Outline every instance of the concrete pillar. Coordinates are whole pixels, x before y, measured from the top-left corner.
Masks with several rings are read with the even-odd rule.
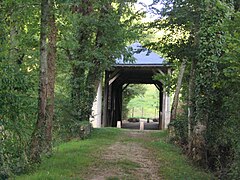
[[[144,122],[140,121],[140,130],[144,130]]]
[[[171,112],[170,107],[170,98],[165,89],[164,88],[163,97],[163,106],[162,121],[163,119],[162,125],[162,129],[166,129],[167,128],[169,123],[170,123],[170,110]]]
[[[117,121],[117,128],[121,128],[121,121]]]
[[[95,128],[99,128],[101,127],[101,123],[102,109],[102,82],[100,81],[97,92],[97,95],[93,103],[92,112],[92,114],[90,118],[90,122],[91,122],[93,127]]]
[[[168,124],[170,123],[171,112],[171,108],[170,97],[168,93],[166,93],[166,98],[165,99],[166,103],[165,114],[165,129],[168,128]],[[168,75],[171,75],[172,73],[172,72],[171,68],[168,68],[168,72],[167,70]]]
[[[165,128],[164,126],[165,129],[168,128],[168,124],[170,123],[170,116],[171,112],[170,103],[170,96],[166,93],[165,101],[166,101],[165,116]]]

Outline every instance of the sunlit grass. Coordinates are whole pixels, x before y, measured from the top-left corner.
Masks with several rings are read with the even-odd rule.
[[[128,112],[128,117],[132,117],[132,115],[137,118],[157,118],[158,116],[159,97],[159,92],[155,86],[156,85],[150,84],[146,84],[144,85],[147,90],[144,95],[145,96],[136,96],[135,98],[131,99],[128,105],[129,113]]]
[[[178,147],[165,141],[167,135],[167,131],[156,131],[148,133],[149,137],[141,138],[128,137],[128,130],[124,130],[113,128],[104,128],[100,129],[95,129],[90,137],[85,140],[74,140],[57,146],[54,150],[54,155],[50,158],[44,159],[41,165],[33,172],[27,175],[23,175],[13,179],[26,180],[61,180],[70,179],[79,180],[87,176],[90,167],[99,166],[113,166],[117,168],[121,168],[124,172],[127,179],[134,179],[134,176],[129,172],[142,167],[136,162],[131,161],[128,159],[121,159],[115,162],[102,162],[100,157],[107,146],[109,146],[117,141],[123,143],[134,142],[139,143],[150,151],[159,165],[159,176],[165,179],[188,180],[197,179],[195,180],[215,179],[212,175],[193,165],[189,159],[184,155]],[[107,178],[110,179],[120,179],[116,176]],[[140,134],[143,133],[139,131]]]
[[[70,142],[64,143],[54,149],[54,155],[50,158],[44,159],[42,163],[36,172],[32,172],[31,174],[18,177],[15,178],[21,180],[41,180],[45,179],[50,180],[69,179],[81,179],[82,176],[87,173],[87,170],[90,166],[99,161],[99,157],[103,149],[108,145],[115,142],[115,139],[121,134],[121,130],[113,128],[104,128],[100,129],[95,129],[91,135],[88,139],[79,141],[80,140],[74,140]]]
[[[160,170],[159,168],[160,174],[162,174],[164,178],[164,179],[175,180],[173,179],[180,180],[199,180],[214,179],[213,175],[210,173],[205,172],[204,170],[200,168],[193,165],[191,161],[187,158],[187,156],[182,153],[180,149],[174,145],[167,142],[165,140],[167,136],[167,132],[165,131],[159,131],[154,133],[153,134],[152,132],[150,136],[155,139],[155,140],[146,144],[147,145],[154,150],[156,157],[156,158],[160,165]]]

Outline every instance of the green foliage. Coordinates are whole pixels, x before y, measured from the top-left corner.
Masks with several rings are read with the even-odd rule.
[[[173,137],[174,135],[173,139],[169,139],[172,141],[176,141],[174,142],[180,143],[180,145],[184,145],[183,146],[187,144],[188,139],[187,128],[187,117],[183,115],[179,115],[181,116],[178,116],[176,120],[170,122],[169,127],[170,130],[172,126],[174,130],[173,134],[174,132]]]
[[[36,179],[67,179],[70,177],[76,179],[83,175],[88,173],[88,168],[95,163],[99,161],[101,153],[105,147],[115,142],[117,137],[118,137],[123,133],[119,129],[109,128],[104,128],[100,129],[94,129],[90,137],[82,141],[73,140],[55,147],[54,151],[54,155],[48,159],[44,159],[42,163],[36,172],[32,172],[31,174],[18,177],[15,178],[17,179],[31,180]]]
[[[126,52],[126,43],[133,40],[136,36],[134,32],[129,28],[135,18],[131,9],[134,1],[130,1],[126,2],[121,0],[119,1],[100,1],[90,2],[81,8],[81,4],[75,4],[71,14],[63,14],[64,18],[71,29],[71,33],[63,34],[62,39],[62,46],[65,46],[64,49],[71,66],[71,80],[70,84],[71,90],[71,115],[72,121],[80,121],[88,119],[91,112],[92,104],[95,97],[97,88],[99,83],[102,79],[103,74],[105,70],[109,69],[117,57]]]
[[[227,117],[238,112],[238,107],[236,106],[232,107],[232,104],[228,103],[228,97],[235,98],[234,101],[238,101],[238,92],[234,87],[238,76],[236,72],[231,78],[227,78],[225,73],[232,67],[231,62],[227,62],[228,48],[225,47],[230,45],[233,39],[227,41],[228,33],[232,33],[224,30],[225,23],[232,18],[233,11],[226,3],[219,1],[214,1],[212,2],[206,3],[204,8],[208,9],[207,14],[204,10],[201,17],[201,28],[199,32],[200,37],[199,56],[199,60],[197,69],[196,88],[196,120],[201,122],[207,125],[207,131],[206,136],[209,159],[208,161],[210,168],[221,171],[220,176],[225,177],[230,177],[229,169],[234,163],[233,159],[238,156],[236,147],[237,141],[233,142],[237,131],[234,134],[235,127],[239,125],[238,120]],[[231,60],[234,62],[235,68],[239,69],[239,64],[235,63],[238,61],[236,58]],[[228,132],[234,132],[230,135]],[[231,83],[232,79],[235,83]],[[228,93],[233,91],[236,93]],[[232,111],[228,112],[230,108]]]
[[[167,93],[171,94],[171,93],[174,89],[174,84],[176,84],[176,76],[174,77],[173,75],[167,74],[163,74],[159,73],[153,76],[154,80],[162,82],[162,83],[165,88]],[[177,74],[176,72],[175,74]]]
[[[159,92],[157,88],[153,85],[152,84],[150,85],[142,85],[141,84],[142,88],[138,89],[139,93],[139,95],[134,97],[132,100],[131,98],[127,106],[128,110],[128,117],[132,117],[133,114],[135,116],[133,117],[142,118],[157,118],[159,115],[159,110],[158,112],[159,104]]]
[[[104,70],[109,69],[114,62],[116,58],[126,51],[126,43],[138,37],[131,26],[138,15],[133,14],[131,7],[135,1],[131,0],[127,1],[105,1],[92,1],[92,4],[81,4],[84,2],[55,1],[54,11],[58,30],[57,49],[57,69],[55,93],[55,101],[54,122],[53,127],[54,133],[54,143],[67,139],[71,137],[75,137],[79,134],[79,130],[83,123],[88,120],[97,84]],[[25,1],[20,0],[18,1],[5,0],[0,2],[0,19],[1,23],[0,30],[0,148],[0,179],[5,178],[11,174],[18,174],[27,170],[29,165],[28,153],[32,134],[37,118],[39,67],[39,58],[40,50],[39,46],[40,20],[40,1],[35,1],[31,0]],[[94,11],[87,15],[73,10],[79,7],[84,9],[92,8]]]
[[[224,126],[225,136],[222,138],[229,143],[233,150],[231,154],[233,158],[231,168],[229,173],[231,178],[238,178],[240,173],[240,151],[239,130],[236,128],[240,126],[240,116],[239,112],[240,104],[239,105],[240,99],[239,88],[240,82],[240,78],[239,74],[240,70],[240,63],[239,59],[240,51],[239,47],[240,45],[239,39],[240,37],[240,32],[239,25],[240,15],[239,10],[232,14],[231,19],[228,19],[224,27],[224,29],[227,33],[226,37],[225,52],[224,56],[220,59],[222,64],[224,65],[223,76],[221,81],[221,88],[223,89],[224,93],[222,109],[225,113],[225,121]]]
[[[166,35],[161,39],[160,43],[152,44],[157,48],[162,51],[177,67],[182,58],[187,59],[188,65],[186,75],[183,79],[182,100],[186,104],[189,97],[189,89],[190,67],[194,59],[197,65],[195,69],[193,106],[194,114],[194,122],[191,122],[194,127],[196,122],[206,125],[207,129],[205,136],[207,156],[206,159],[208,167],[219,172],[220,177],[236,178],[240,175],[237,166],[239,162],[239,133],[236,129],[239,125],[239,94],[238,89],[240,84],[239,77],[239,5],[238,1],[225,1],[219,0],[207,1],[203,0],[199,1],[191,0],[184,1],[173,0],[161,1],[164,5],[163,9],[159,11],[163,18],[150,25],[166,31]],[[178,121],[172,123],[178,128],[176,132],[186,134],[188,128],[182,127],[184,133],[178,130],[181,126]],[[185,114],[187,118],[187,111]]]
[[[32,123],[36,116],[36,98],[29,96],[32,92],[31,84],[27,79],[27,75],[13,67],[9,66],[3,66],[3,63],[1,63],[1,70],[5,70],[0,72],[0,83],[1,87],[0,96],[0,129],[1,151],[0,153],[2,161],[1,167],[2,171],[1,174],[14,172],[15,173],[20,173],[25,167],[28,163],[27,153],[26,148],[29,141],[32,130]],[[26,128],[26,130],[21,130]]]
[[[29,167],[28,156],[28,143],[29,143],[37,110],[37,74],[36,69],[38,65],[36,60],[37,56],[36,48],[38,48],[38,38],[36,25],[38,24],[38,17],[37,19],[38,12],[32,5],[30,9],[23,6],[19,12],[19,6],[23,5],[22,2],[3,1],[0,5],[1,30],[0,35],[0,148],[0,179],[4,179],[13,173],[18,174],[24,171]]]
[[[151,137],[155,137],[155,141],[148,142],[146,145],[151,146],[149,147],[154,148],[156,154],[156,158],[157,158],[160,164],[160,161],[162,165],[160,171],[161,173],[164,177],[164,179],[214,179],[213,175],[191,165],[191,163],[186,156],[182,154],[181,149],[172,144],[166,142],[167,135],[166,131],[162,132],[159,132],[151,133]]]

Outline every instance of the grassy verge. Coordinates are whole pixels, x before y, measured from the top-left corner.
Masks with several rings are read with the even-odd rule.
[[[155,132],[150,134],[151,139],[155,140],[147,143],[145,144],[154,151],[157,159],[158,162],[159,160],[160,168],[160,174],[162,174],[164,178],[164,179],[175,180],[173,179],[180,180],[201,180],[214,179],[214,176],[210,173],[205,172],[204,170],[197,167],[193,165],[187,157],[183,154],[179,148],[172,144],[167,143],[165,140],[167,136],[167,132],[163,131],[159,132]]]
[[[85,140],[81,141],[72,141],[62,144],[58,146],[54,149],[54,155],[48,159],[44,159],[42,163],[35,173],[33,172],[27,175],[20,176],[13,179],[22,180],[54,180],[59,179],[57,180],[66,179],[81,179],[80,177],[87,173],[88,168],[99,160],[99,157],[106,146],[111,144],[115,142],[116,138],[121,134],[121,130],[113,128],[103,128],[101,129],[95,129],[89,138]]]
[[[103,128],[101,129],[95,129],[88,139],[81,141],[77,141],[77,140],[61,144],[54,149],[54,155],[50,158],[44,159],[38,170],[27,175],[25,175],[13,178],[19,180],[56,180],[71,179],[78,180],[83,178],[88,172],[89,168],[95,165],[103,165],[100,157],[105,148],[117,141],[128,144],[130,142],[139,143],[148,148],[160,166],[159,173],[163,179],[175,180],[173,179],[182,180],[195,180],[215,179],[210,173],[205,172],[201,169],[193,166],[186,156],[182,154],[180,149],[173,145],[166,142],[167,132],[165,131],[157,131],[145,134],[143,138],[129,137],[125,130],[113,128]],[[134,163],[128,159],[121,159],[120,161],[114,162],[108,162],[107,166],[114,166],[122,168],[127,175],[129,171],[142,167],[138,163]],[[118,177],[111,177],[107,179],[118,179]],[[134,177],[130,177],[126,179],[134,179]]]

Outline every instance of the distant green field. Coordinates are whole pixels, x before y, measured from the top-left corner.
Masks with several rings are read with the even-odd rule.
[[[136,97],[130,101],[127,107],[129,110],[128,117],[148,118],[154,118],[158,117],[159,97],[159,92],[155,85],[149,84],[147,84],[143,86],[145,86],[147,90],[144,96],[140,96]]]

